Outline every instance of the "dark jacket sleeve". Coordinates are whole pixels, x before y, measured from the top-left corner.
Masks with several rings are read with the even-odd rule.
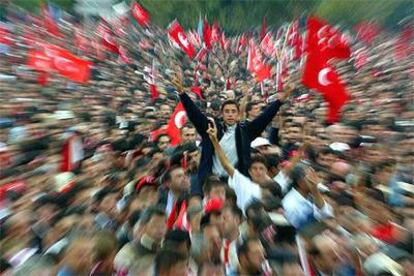
[[[258,117],[251,121],[247,124],[248,129],[250,138],[253,139],[261,135],[262,132],[266,129],[267,125],[271,122],[273,118],[277,113],[280,107],[283,103],[281,101],[277,100],[276,100],[267,107]]]
[[[182,93],[184,94],[180,94],[180,98],[186,111],[188,117],[191,122],[192,122],[196,129],[199,134],[202,135],[206,134],[206,133],[208,126],[208,120],[206,116],[201,112],[191,99],[186,93]]]

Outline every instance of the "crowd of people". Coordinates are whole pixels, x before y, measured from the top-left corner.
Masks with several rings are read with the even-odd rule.
[[[108,53],[106,60],[97,60],[91,51],[76,49],[73,44],[74,24],[61,25],[63,37],[39,36],[45,41],[62,46],[95,63],[91,79],[87,84],[77,84],[51,72],[46,86],[38,83],[38,73],[25,66],[29,48],[27,34],[39,34],[39,26],[15,19],[11,24],[16,41],[0,58],[0,272],[4,275],[274,275],[414,275],[414,123],[413,54],[404,61],[393,61],[392,34],[383,34],[367,49],[369,58],[364,68],[356,70],[353,59],[335,64],[347,86],[350,99],[341,112],[341,121],[330,125],[326,121],[327,106],[322,97],[301,85],[301,61],[291,61],[283,90],[276,93],[268,80],[265,84],[269,97],[264,97],[263,86],[246,70],[247,50],[239,51],[238,39],[229,37],[228,48],[215,44],[206,61],[198,63],[190,60],[170,43],[163,29],[149,25],[145,31],[132,27],[119,42],[130,52],[132,64],[122,64],[114,54]],[[183,104],[188,120],[180,129],[180,142],[172,146],[167,130],[169,121],[178,102]],[[155,82],[158,94],[154,100],[148,78]],[[65,153],[69,143],[73,151],[68,165]],[[354,40],[353,50],[362,49],[362,43]]]

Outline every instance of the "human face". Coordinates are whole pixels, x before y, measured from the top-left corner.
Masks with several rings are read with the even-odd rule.
[[[337,248],[337,244],[331,240],[325,240],[325,241],[321,243],[317,246],[319,251],[319,254],[313,258],[318,269],[319,270],[324,273],[329,274],[333,273],[338,265],[339,261],[339,257],[337,252],[335,249],[336,246]]]
[[[150,220],[145,226],[145,233],[151,238],[158,243],[159,242],[163,239],[167,231],[167,220],[165,216],[163,215],[154,215]]]
[[[169,118],[171,114],[171,110],[170,106],[166,105],[161,105],[160,108],[160,114],[162,118]]]
[[[248,118],[251,119],[251,120],[256,118],[260,113],[260,106],[258,105],[254,105],[253,107],[252,105],[252,109],[248,112]]]
[[[214,186],[216,187],[212,187],[212,188],[208,196],[210,197],[208,198],[219,198],[223,200],[226,200],[226,191],[224,186]]]
[[[335,155],[329,153],[327,154],[320,154],[317,159],[317,163],[318,163],[323,166],[328,168],[334,163],[335,159]]]
[[[267,174],[267,169],[265,165],[263,163],[259,162],[255,162],[253,163],[252,163],[249,169],[249,173],[252,178],[253,182],[257,183],[261,183],[264,181],[265,181]]]
[[[183,127],[181,131],[181,141],[183,144],[186,143],[191,142],[195,142],[196,138],[196,130],[195,128]]]
[[[237,230],[239,226],[240,222],[240,221],[233,213],[230,209],[227,208],[223,210],[223,214],[222,215],[225,222],[223,226],[223,234],[225,238],[231,238],[231,237]]]
[[[299,142],[301,139],[301,129],[298,127],[290,127],[289,130],[288,134],[291,142]]]
[[[237,123],[238,121],[239,115],[239,111],[237,106],[233,104],[228,104],[226,105],[225,105],[222,111],[223,121],[224,119],[225,124],[231,126]]]
[[[188,178],[185,172],[182,168],[177,168],[171,172],[171,182],[169,186],[169,187],[171,190],[179,193],[187,191],[190,187],[190,183]]]
[[[158,148],[162,151],[163,151],[169,146],[170,142],[170,138],[167,136],[163,136],[159,139],[158,144]]]

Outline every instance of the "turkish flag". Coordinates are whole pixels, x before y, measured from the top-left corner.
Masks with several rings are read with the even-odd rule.
[[[195,50],[193,46],[189,41],[183,29],[177,20],[176,20],[172,22],[168,28],[168,33],[170,37],[170,39],[174,42],[188,55],[190,59],[194,58],[195,54]]]
[[[344,41],[338,40],[334,42],[329,41],[335,39],[339,36],[338,32],[334,30],[326,23],[316,18],[310,18],[308,21],[308,34],[306,43],[308,52],[302,80],[303,84],[311,89],[315,89],[322,94],[329,106],[327,122],[333,123],[339,121],[339,111],[349,98],[345,87],[335,69],[327,62],[333,58],[345,58],[349,57],[350,51],[349,47]]]
[[[276,48],[274,43],[272,40],[272,36],[271,32],[268,32],[264,37],[261,42],[260,44],[262,52],[266,55],[270,57],[274,54]]]
[[[334,58],[344,59],[349,58],[351,54],[351,50],[346,37],[333,27],[331,26],[325,21],[315,17],[308,18],[307,26],[308,30],[308,36],[306,42],[306,51],[309,52],[317,51],[321,54],[328,60]]]
[[[182,103],[180,102],[176,107],[173,113],[170,118],[168,125],[167,133],[171,138],[171,145],[176,145],[180,143],[180,130],[182,127],[187,121],[187,117],[186,112]]]
[[[328,117],[327,119],[329,123],[338,122],[340,110],[347,101],[348,97],[345,86],[343,85],[339,76],[335,69],[331,66],[316,53],[312,53],[307,56],[307,60],[304,69],[303,77],[302,81],[304,85],[317,91],[322,94],[329,106]]]
[[[83,60],[64,49],[54,45],[46,44],[42,44],[42,50],[33,50],[29,53],[28,66],[38,71],[45,72],[51,72],[56,71],[61,75],[76,82],[85,83],[89,80],[90,76],[90,68],[92,63],[88,61]]]
[[[301,58],[302,54],[303,42],[299,27],[299,21],[295,20],[291,27],[288,31],[288,35],[287,44],[292,47],[293,47],[294,51],[293,59],[296,60],[300,58]]]
[[[38,71],[45,72],[49,72],[53,70],[54,68],[53,62],[52,58],[45,54],[44,51],[38,50],[31,50],[28,55],[28,59],[27,63],[28,67],[29,67]]]
[[[217,21],[216,20],[213,24],[211,31],[211,37],[212,43],[217,42],[221,41],[220,40],[220,29],[219,25]]]
[[[150,84],[150,87],[151,99],[153,102],[159,98],[159,94],[157,88],[155,84]]]
[[[271,77],[271,66],[266,64],[262,61],[262,58],[256,46],[253,41],[254,40],[251,40],[248,52],[247,64],[247,68],[251,73],[256,75],[256,80],[259,82]]]
[[[150,16],[147,10],[146,10],[140,5],[135,1],[134,0],[131,9],[131,11],[132,15],[141,26],[146,26],[149,24],[150,20]]]
[[[203,33],[202,31],[203,36],[203,40],[205,45],[207,49],[211,49],[212,47],[212,29],[209,25],[206,19],[204,19],[203,22]]]
[[[108,25],[104,20],[101,20],[97,27],[96,32],[99,37],[101,37],[101,43],[105,48],[114,53],[119,54],[120,54],[120,51],[119,46],[115,39],[115,35]]]
[[[261,82],[271,77],[271,71],[272,67],[270,65],[264,64],[263,64],[257,72],[256,70],[256,78],[257,82]]]
[[[357,38],[369,45],[372,44],[372,43],[380,32],[380,28],[377,24],[370,22],[364,21],[354,27],[354,29],[357,34]]]

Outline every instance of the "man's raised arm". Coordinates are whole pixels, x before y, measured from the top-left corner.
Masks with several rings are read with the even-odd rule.
[[[207,117],[203,114],[186,93],[182,84],[182,80],[181,80],[177,78],[172,81],[172,82],[176,89],[179,94],[180,99],[186,111],[188,117],[195,127],[197,131],[200,135],[205,135],[208,127],[208,122]]]

